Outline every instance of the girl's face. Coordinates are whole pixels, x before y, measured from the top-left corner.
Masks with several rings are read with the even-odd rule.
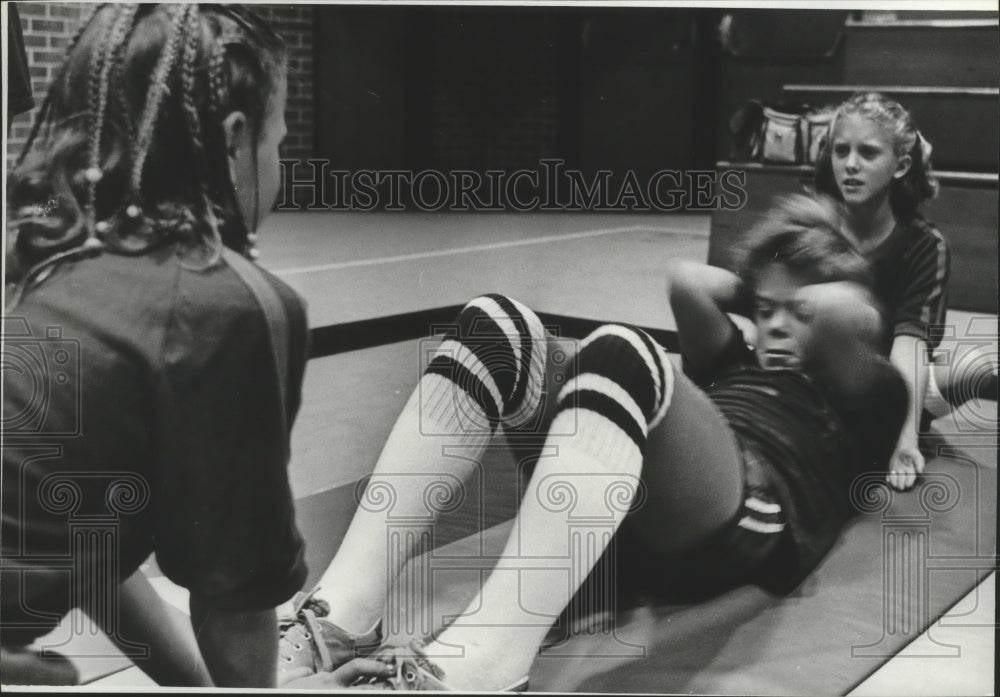
[[[760,365],[766,369],[798,369],[802,365],[805,351],[811,332],[804,306],[796,297],[797,291],[806,284],[787,270],[782,264],[772,263],[758,276],[755,297],[754,318],[757,331],[756,352]]]
[[[834,178],[845,202],[850,207],[871,203],[879,203],[887,199],[892,181],[906,175],[912,160],[908,155],[896,157],[890,136],[881,125],[864,116],[857,114],[849,114],[837,118],[832,138],[831,161]]]
[[[278,150],[287,133],[284,115],[287,96],[287,80],[281,77],[270,99],[263,122],[260,126],[256,142],[254,142],[252,125],[239,111],[227,117],[227,131],[230,135],[230,170],[242,214],[248,226],[253,226],[255,221],[259,224],[271,211],[281,187],[280,155]]]

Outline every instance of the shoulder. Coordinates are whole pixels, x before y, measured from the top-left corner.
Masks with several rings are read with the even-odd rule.
[[[931,276],[944,278],[950,266],[950,250],[947,240],[938,228],[932,223],[919,215],[907,221],[898,223],[898,229],[886,251],[873,260],[877,275],[889,274],[894,278],[906,278]]]
[[[284,281],[266,269],[258,267],[264,277],[276,292],[284,305],[285,309],[293,323],[297,322],[306,323],[307,304],[304,298],[300,294]]]
[[[205,358],[220,351],[230,355],[252,352],[267,346],[266,339],[271,330],[268,314],[248,280],[224,258],[209,267],[185,267],[180,269],[168,334],[168,344],[165,349],[167,361],[191,361],[196,353]],[[271,289],[280,302],[292,334],[297,335],[307,331],[304,301],[292,288],[269,272],[249,262],[246,267],[260,285]],[[199,346],[197,353],[190,350],[192,346]]]
[[[938,227],[922,216],[918,215],[904,223],[899,224],[907,230],[905,237],[907,247],[912,250],[924,250],[943,255],[948,253],[948,242]]]
[[[178,295],[178,268],[169,251],[162,248],[141,255],[126,255],[107,252],[89,257],[69,258],[51,266],[45,280],[26,289],[15,315],[27,317],[42,333],[47,325],[58,326],[71,335],[109,355],[133,350],[155,361],[172,318]]]
[[[237,271],[224,256],[217,263],[205,268],[185,268],[180,271],[178,302],[184,312],[190,316],[207,317],[219,322],[238,322],[250,318],[263,316],[259,301],[244,274]],[[280,300],[285,311],[296,316],[304,313],[305,301],[287,284],[263,268],[248,262],[245,273],[252,274],[262,287],[269,287]]]

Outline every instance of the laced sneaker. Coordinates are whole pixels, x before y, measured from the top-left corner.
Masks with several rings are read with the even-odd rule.
[[[299,592],[294,598],[289,612],[279,616],[279,642],[278,685],[295,678],[322,671],[330,672],[353,659],[370,655],[378,648],[381,642],[380,624],[364,635],[350,634],[325,618],[329,613],[329,605],[324,601],[314,597],[316,589],[309,593]]]
[[[402,691],[455,691],[445,681],[444,671],[425,655],[422,643],[412,640],[408,646],[384,646],[371,657],[394,667],[394,673],[386,678],[362,678],[355,682],[351,687],[383,690]],[[499,691],[505,692],[523,692],[528,690],[528,676],[525,677]]]

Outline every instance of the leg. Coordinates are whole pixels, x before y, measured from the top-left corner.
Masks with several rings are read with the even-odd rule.
[[[997,400],[998,365],[996,349],[991,349],[985,346],[976,345],[969,347],[956,347],[946,352],[939,349],[934,353],[924,406],[936,418],[951,412],[951,408],[960,406],[968,401],[985,399],[993,401]]]
[[[1,646],[0,651],[0,683],[7,685],[36,685],[49,686],[78,685],[80,677],[76,668],[66,657],[57,654],[44,657],[37,652],[24,647],[10,646]]]
[[[0,685],[78,685],[80,678],[78,670],[68,658],[51,650],[45,656],[29,647],[56,628],[69,609],[68,594],[62,596],[65,605],[56,598],[39,598],[31,589],[25,578],[28,574],[21,568],[0,569],[0,641]],[[34,615],[29,608],[39,611],[45,616]],[[63,590],[69,591],[69,587],[64,585]]]
[[[438,346],[417,388],[398,419],[379,458],[363,499],[337,554],[322,577],[317,595],[329,604],[331,621],[351,632],[369,631],[381,618],[387,590],[393,578],[425,539],[421,534],[397,535],[391,551],[387,533],[389,518],[410,518],[432,526],[439,511],[428,505],[425,493],[435,489],[452,491],[471,474],[498,425],[516,425],[531,418],[540,403],[543,382],[545,337],[541,323],[530,309],[504,296],[484,296],[469,303],[458,317],[453,334]],[[391,498],[391,511],[384,504],[383,495]]]
[[[137,666],[160,686],[211,687],[213,683],[203,660],[190,623],[182,614],[173,612],[156,592],[141,570],[137,570],[119,585],[115,592],[119,593],[118,614],[110,617],[100,608],[82,608],[123,652],[145,644],[149,649],[148,658],[132,657]]]
[[[672,396],[673,373],[664,352],[638,331],[614,325],[602,328],[583,341],[573,364],[574,372],[558,394],[544,450],[531,477],[510,536],[495,569],[463,614],[425,649],[443,672],[445,684],[454,689],[501,689],[516,682],[528,672],[545,634],[598,560],[632,504],[636,494],[649,427],[663,417]],[[463,656],[453,656],[457,646]]]
[[[642,475],[647,497],[645,504],[634,513],[629,526],[651,551],[664,555],[680,554],[693,550],[736,515],[742,505],[743,487],[743,465],[734,434],[720,411],[704,393],[680,372],[676,370],[671,407],[664,419],[650,432]]]

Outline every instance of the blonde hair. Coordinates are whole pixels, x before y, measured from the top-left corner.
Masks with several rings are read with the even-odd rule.
[[[817,162],[815,174],[815,187],[817,192],[842,200],[842,195],[832,172],[832,142],[838,120],[845,116],[856,115],[863,117],[882,127],[890,139],[896,157],[910,156],[911,164],[905,175],[890,184],[889,203],[895,217],[899,220],[908,220],[916,216],[921,203],[934,197],[938,191],[938,184],[932,172],[931,162],[932,146],[921,134],[911,114],[897,102],[877,92],[857,93],[838,106],[830,126],[830,134]]]

